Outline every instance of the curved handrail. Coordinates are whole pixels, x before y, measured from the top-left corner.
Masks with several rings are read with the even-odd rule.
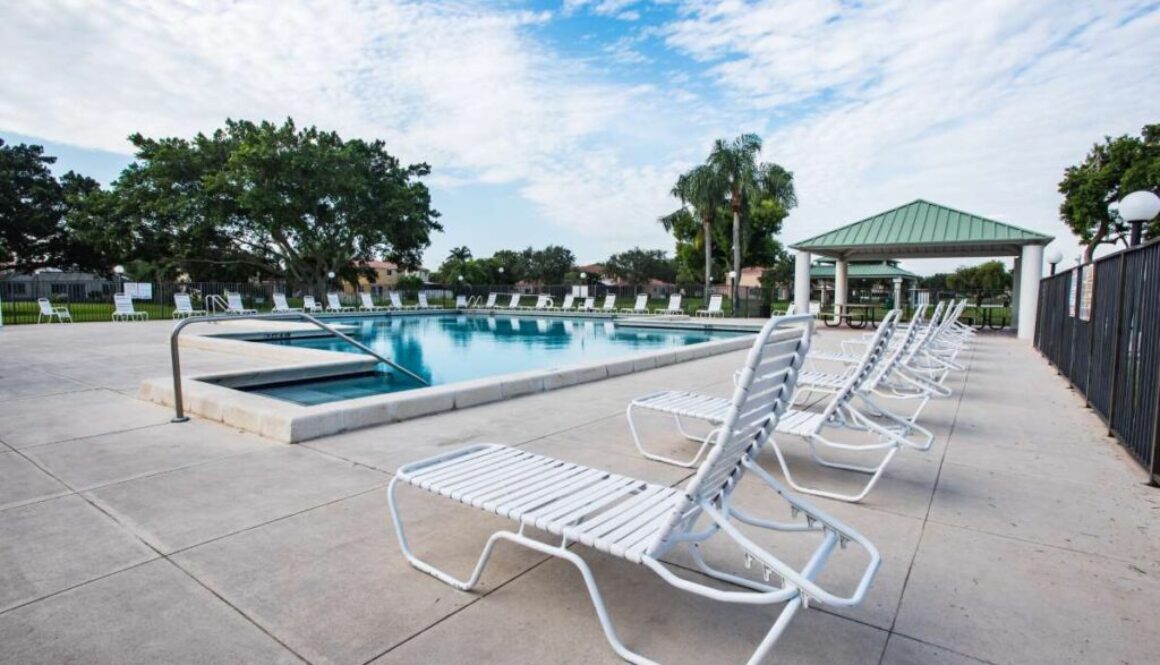
[[[211,312],[219,311],[229,311],[229,306],[225,299],[221,296],[217,294],[210,294],[205,297],[206,308]]]
[[[184,415],[184,411],[178,338],[182,330],[188,325],[200,322],[235,321],[244,319],[267,320],[299,320],[309,322],[343,340],[425,386],[430,386],[429,382],[417,374],[372,350],[367,346],[306,313],[292,312],[288,313],[279,313],[192,317],[181,320],[175,326],[170,338],[172,371],[173,375],[175,416],[170,422],[188,422],[188,417]]]

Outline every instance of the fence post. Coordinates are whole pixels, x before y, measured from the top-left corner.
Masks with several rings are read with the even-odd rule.
[[[1108,430],[1108,436],[1114,436],[1114,422],[1116,411],[1117,385],[1117,379],[1119,368],[1119,345],[1122,334],[1122,328],[1124,309],[1123,304],[1127,257],[1127,253],[1121,253],[1120,258],[1116,303],[1117,301],[1115,333],[1113,339],[1111,382],[1107,422]]]

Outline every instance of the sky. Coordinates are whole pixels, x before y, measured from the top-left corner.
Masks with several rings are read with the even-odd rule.
[[[562,243],[585,264],[634,246],[673,250],[656,218],[678,207],[670,192],[677,175],[705,159],[714,139],[756,132],[764,141],[762,157],[794,172],[799,204],[786,221],[781,238],[787,244],[921,198],[1053,235],[1069,265],[1080,249],[1058,216],[1058,181],[1104,135],[1138,134],[1142,125],[1160,120],[1160,2],[1120,0],[831,1],[668,0],[448,1],[41,0],[0,5],[0,139],[41,144],[60,158],[56,168],[88,174],[108,185],[133,158],[127,135],[188,137],[220,127],[226,118],[282,120],[336,130],[346,138],[379,138],[403,161],[430,163],[429,185],[444,228],[424,257],[435,268],[453,246],[465,245],[482,257],[499,249]],[[912,270],[928,273],[979,260],[905,261]]]

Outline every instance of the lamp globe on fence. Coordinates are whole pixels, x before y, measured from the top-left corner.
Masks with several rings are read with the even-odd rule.
[[[1047,261],[1050,265],[1050,274],[1055,276],[1057,266],[1063,259],[1063,254],[1057,247],[1049,252],[1046,258]]]
[[[1129,194],[1123,197],[1118,204],[1118,212],[1121,218],[1130,224],[1131,228],[1130,237],[1130,246],[1134,247],[1140,244],[1143,224],[1150,221],[1160,214],[1160,196],[1148,190],[1140,190]]]

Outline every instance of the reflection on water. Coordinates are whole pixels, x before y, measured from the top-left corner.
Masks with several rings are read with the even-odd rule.
[[[358,328],[352,336],[378,352],[421,376],[433,385],[444,384],[522,371],[564,366],[642,351],[676,347],[735,336],[745,333],[641,328],[619,325],[611,321],[575,320],[552,318],[449,315],[353,319],[341,322]],[[257,391],[301,403],[319,403],[417,387],[414,382],[382,368],[382,375],[263,389]],[[337,338],[311,338],[266,343],[340,351],[354,351]]]

